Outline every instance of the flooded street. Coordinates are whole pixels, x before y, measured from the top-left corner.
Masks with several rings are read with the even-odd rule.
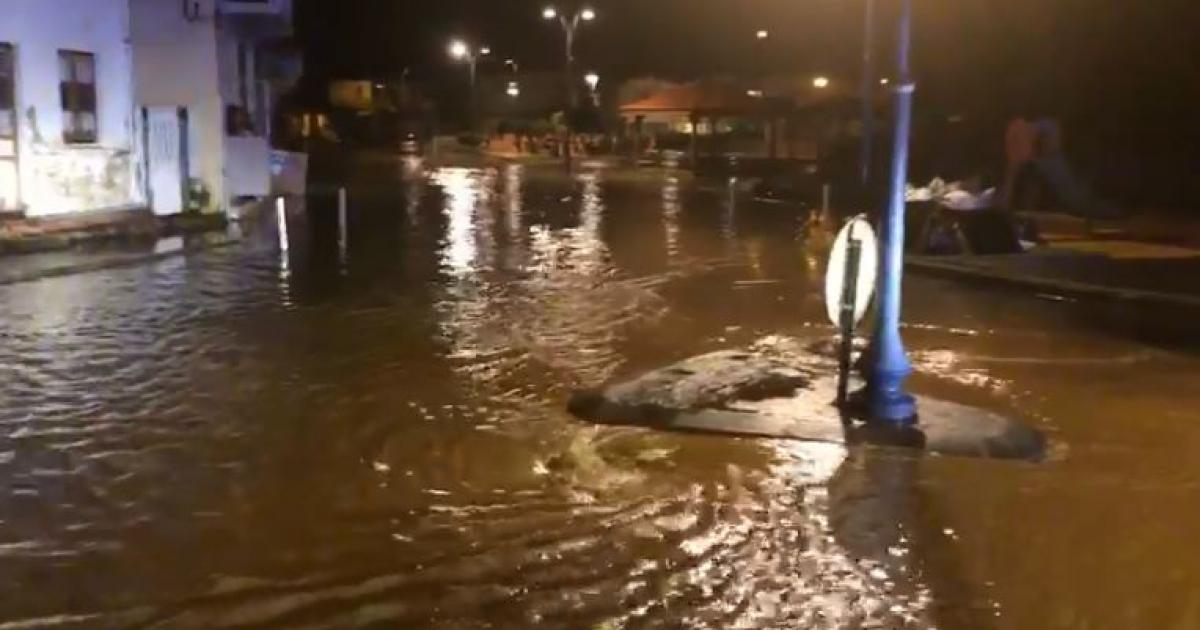
[[[286,252],[272,229],[254,229],[242,244],[154,263],[0,287],[0,628],[888,628],[1107,629],[1200,627],[1200,557],[1188,547],[1200,523],[1200,360],[1169,349],[1137,316],[1089,304],[909,275],[904,333],[916,367],[913,390],[1022,417],[1051,436],[1053,457],[1040,465],[933,457],[812,443],[742,440],[585,425],[564,411],[571,390],[776,334],[816,339],[829,336],[821,293],[829,234],[795,209],[696,186],[686,174],[658,170],[633,173],[587,165],[571,177],[552,167],[439,168],[419,176],[380,165],[350,185],[348,228],[340,238],[335,195],[318,194],[289,208]]]

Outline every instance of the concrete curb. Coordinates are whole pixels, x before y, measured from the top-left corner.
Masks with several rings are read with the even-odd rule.
[[[961,280],[974,281],[1019,288],[1033,289],[1042,292],[1093,299],[1097,298],[1152,305],[1162,305],[1200,309],[1200,296],[1194,296],[1124,287],[1107,286],[1078,281],[1025,275],[998,270],[967,266],[956,262],[927,257],[908,257],[905,262],[908,268],[921,273]]]
[[[0,273],[0,286],[4,286],[36,281],[45,279],[68,276],[103,270],[135,266],[200,252],[217,249],[240,243],[241,239],[231,236],[209,242],[191,243],[170,251],[129,253],[117,254],[99,259],[26,271],[19,271],[7,274]]]

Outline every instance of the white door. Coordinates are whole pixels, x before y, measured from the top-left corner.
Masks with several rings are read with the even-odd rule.
[[[184,118],[177,107],[151,107],[143,109],[146,133],[147,175],[150,205],[157,216],[178,214],[184,211],[186,178],[184,171]]]

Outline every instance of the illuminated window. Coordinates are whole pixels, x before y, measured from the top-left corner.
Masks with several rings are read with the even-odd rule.
[[[95,143],[98,137],[96,84],[95,77],[95,55],[89,53],[59,50],[60,88],[63,113],[63,138],[66,143]]]

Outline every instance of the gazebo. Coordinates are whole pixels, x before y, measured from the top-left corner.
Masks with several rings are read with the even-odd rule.
[[[761,121],[764,128],[763,144],[769,157],[778,157],[780,145],[793,105],[789,99],[766,97],[759,91],[749,90],[729,82],[697,82],[665,89],[638,100],[620,105],[619,111],[624,121],[632,126],[634,156],[639,155],[646,135],[647,122],[658,128],[665,126],[674,131],[689,135],[689,151],[692,164],[696,163],[699,153],[698,136],[704,133],[713,134],[723,120],[733,119]]]

